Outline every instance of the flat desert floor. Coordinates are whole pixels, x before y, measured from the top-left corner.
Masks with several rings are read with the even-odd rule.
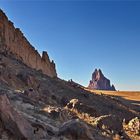
[[[92,93],[100,94],[101,96],[101,94],[104,95],[108,95],[115,98],[120,101],[137,111],[140,112],[140,91],[112,91],[96,90],[90,90],[86,88],[85,90],[87,90],[91,92]]]

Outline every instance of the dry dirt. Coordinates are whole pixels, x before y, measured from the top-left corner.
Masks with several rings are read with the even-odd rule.
[[[120,101],[121,101],[125,104],[130,105],[134,106],[132,107],[134,108],[139,111],[140,111],[140,91],[112,91],[98,90],[90,90],[86,88],[84,89],[91,92],[91,93],[95,93],[99,95],[104,94],[104,95],[108,95],[115,98]]]
[[[102,94],[117,96],[121,97],[128,100],[136,101],[140,101],[140,91],[110,91],[96,90],[91,90],[89,91],[99,94],[103,93]]]

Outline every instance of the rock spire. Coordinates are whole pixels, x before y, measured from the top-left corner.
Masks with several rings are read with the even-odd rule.
[[[105,77],[100,69],[98,71],[96,68],[92,75],[92,80],[90,80],[90,82],[88,86],[89,89],[104,90],[110,90],[115,91],[116,90],[114,85],[112,85],[110,84],[110,80]]]

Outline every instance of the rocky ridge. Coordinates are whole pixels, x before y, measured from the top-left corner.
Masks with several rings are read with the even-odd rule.
[[[47,53],[47,52],[44,51],[42,54],[42,58],[40,55],[37,50],[33,47],[25,37],[22,32],[21,32],[19,28],[15,28],[13,23],[10,21],[9,21],[7,17],[1,9],[0,12],[0,50],[1,52],[10,53],[8,54],[12,53],[16,58],[24,63],[28,66],[37,70],[42,70],[43,73],[49,75],[47,76],[55,77],[57,76],[56,69],[55,70],[55,65],[54,61],[51,62]]]
[[[114,85],[112,85],[110,84],[110,80],[105,77],[100,69],[98,71],[96,68],[92,75],[92,80],[90,82],[88,86],[89,89],[102,90],[110,90],[115,91],[116,90]]]

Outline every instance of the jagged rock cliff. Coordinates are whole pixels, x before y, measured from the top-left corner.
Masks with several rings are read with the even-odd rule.
[[[44,51],[42,54],[42,58],[40,55],[37,51],[28,41],[20,30],[19,28],[15,28],[12,22],[8,20],[7,16],[6,16],[2,10],[0,10],[0,51],[6,53],[11,53],[19,60],[20,60],[28,66],[37,70],[42,70],[43,73],[46,74],[51,77],[56,77],[57,75],[55,67],[55,65],[54,61],[51,62],[47,53],[47,52]]]
[[[90,89],[105,90],[110,90],[115,91],[116,90],[113,84],[111,87],[110,80],[105,77],[100,69],[99,70],[95,69],[94,73],[92,75],[92,79],[89,84],[88,88]]]

